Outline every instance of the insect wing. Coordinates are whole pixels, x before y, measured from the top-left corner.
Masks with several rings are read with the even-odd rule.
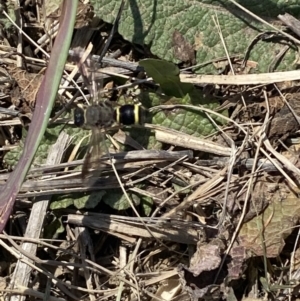
[[[96,71],[99,67],[97,63],[92,59],[90,55],[85,56],[85,53],[81,47],[78,47],[78,48],[74,50],[74,54],[73,59],[75,62],[78,68],[83,80],[85,85],[88,89],[90,93],[90,100],[92,104],[97,104],[98,102],[98,92],[101,87],[103,87],[102,79],[100,83],[99,84],[97,80],[96,82],[95,75]]]
[[[82,178],[85,179],[87,178],[91,171],[91,168],[95,170],[97,174],[101,172],[101,165],[99,162],[99,160],[103,155],[108,154],[108,150],[105,141],[105,134],[99,128],[95,127],[93,127],[88,149],[83,165],[82,170]],[[93,176],[98,176],[94,173],[93,171]]]
[[[94,108],[99,105],[99,101],[100,99],[99,94],[103,85],[103,80],[101,79],[100,81],[96,80],[95,76],[98,65],[95,61],[92,60],[90,55],[84,57],[79,48],[75,53],[75,61],[80,72],[84,82],[90,93],[90,104],[91,102],[90,111],[94,114],[87,114],[87,110],[85,117],[89,116],[85,121],[88,126],[90,126],[91,132],[91,136],[87,153],[83,164],[82,171],[82,179],[90,178],[89,174],[92,168],[96,171],[91,174],[95,176],[95,172],[98,174],[101,168],[101,164],[99,164],[99,160],[103,154],[109,154],[105,141],[105,135],[103,131],[97,124],[103,119],[102,112],[98,111],[99,107],[98,106],[96,111],[100,114],[95,114]]]

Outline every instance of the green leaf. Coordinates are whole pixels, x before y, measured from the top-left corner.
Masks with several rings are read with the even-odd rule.
[[[192,84],[180,82],[179,73],[180,72],[177,66],[172,63],[165,61],[154,59],[147,59],[139,62],[139,65],[145,68],[145,70],[148,76],[153,78],[156,83],[160,84],[161,89],[166,95],[178,97],[183,97],[187,94],[193,91],[194,87]]]
[[[62,233],[66,230],[62,221],[62,217],[60,216],[53,215],[53,220],[49,223],[47,223],[44,227],[44,233],[43,237],[51,239],[56,238]]]
[[[125,210],[131,207],[131,206],[127,199],[123,194],[124,193],[119,189],[115,191],[110,190],[106,191],[96,191],[89,194],[85,193],[76,193],[64,195],[55,196],[53,201],[51,203],[49,208],[53,210],[66,208],[70,206],[74,206],[78,209],[93,209],[102,201],[108,205],[112,208],[120,211]],[[128,195],[133,202],[134,205],[138,206],[140,203],[140,197],[133,193],[128,193]],[[152,208],[151,209],[144,207],[145,212],[149,212]],[[150,206],[150,200],[147,200],[147,204],[144,206]]]
[[[191,189],[189,188],[182,190],[184,187],[181,186],[174,183],[172,183],[172,185],[175,191],[178,192],[180,191],[181,194],[186,194],[191,193]]]
[[[83,208],[88,209],[92,209],[96,207],[100,202],[103,198],[103,197],[106,193],[106,191],[102,191],[104,190],[100,191],[97,191],[93,192],[85,198],[84,197],[80,198],[77,198],[74,203],[74,205],[77,209],[81,209]]]
[[[212,110],[219,106],[218,101],[204,97],[201,91],[195,89],[191,94],[187,94],[184,98],[166,97],[161,99],[161,105],[188,105],[191,107],[178,107],[156,111],[156,109],[152,114],[152,123],[157,124],[197,137],[202,137],[213,133],[217,130],[206,114],[196,109],[199,105]],[[219,125],[225,124],[225,120],[215,116],[216,115],[210,114],[211,118],[215,120]],[[227,110],[222,113],[227,116]],[[149,95],[147,96],[150,98],[153,96]]]
[[[16,29],[13,25],[8,19],[2,12],[3,11],[5,11],[14,22],[16,22],[15,6],[12,2],[6,1],[1,1],[0,6],[0,21],[2,25],[5,29],[7,31],[5,36],[10,36],[8,35],[16,34]]]
[[[72,206],[76,207],[78,209],[93,209],[99,204],[103,197],[106,193],[105,191],[96,191],[89,194],[85,193],[76,193],[60,195],[54,197],[53,200],[50,205],[50,209],[54,210],[57,209],[68,208],[66,207]]]
[[[162,125],[182,132],[188,134],[196,136],[205,136],[213,133],[217,130],[214,125],[204,112],[202,112],[196,109],[199,105],[212,110],[219,106],[219,102],[217,100],[204,96],[202,91],[198,89],[195,89],[193,85],[180,82],[179,74],[179,70],[173,63],[152,59],[140,61],[140,65],[144,67],[148,75],[152,77],[160,86],[163,91],[167,96],[162,95],[159,99],[155,93],[142,92],[140,96],[140,101],[144,106],[149,107],[162,104],[167,105],[188,105],[191,107],[174,108],[169,110],[165,110],[152,114],[152,118],[151,123]],[[211,114],[211,118],[221,125],[226,123],[225,119],[220,118],[215,115]],[[223,115],[227,116],[227,111],[223,111]]]
[[[150,216],[151,213],[153,208],[153,202],[152,198],[146,196],[142,196],[141,201],[141,203],[145,216]]]
[[[149,0],[126,1],[118,27],[119,32],[126,40],[139,45],[149,45],[151,52],[159,58],[177,63],[181,60],[176,57],[173,35],[176,29],[195,50],[197,64],[203,65],[196,71],[200,73],[218,73],[218,66],[211,61],[217,58],[224,58],[226,54],[215,20],[219,23],[226,48],[230,56],[238,55],[243,57],[252,41],[261,33],[272,30],[269,26],[263,24],[243,12],[228,0],[221,1],[205,0],[188,1],[184,0],[161,0],[157,1]],[[272,24],[277,20],[278,14],[289,13],[296,18],[300,18],[300,1],[264,0],[240,0],[239,3],[263,19],[268,18]],[[276,59],[276,57],[287,44],[274,37],[270,39],[259,40],[251,50],[249,59],[258,62],[257,68],[252,72],[268,72],[269,67]],[[97,16],[106,22],[114,23],[121,1],[101,0],[90,0]],[[295,68],[294,64],[297,53],[297,47],[290,48],[277,66],[277,70],[291,70]]]
[[[267,278],[261,277],[259,279],[261,283],[262,284],[264,289],[265,289],[266,292],[270,292],[270,289],[268,281],[265,279]]]
[[[112,191],[108,193],[107,194],[103,199],[104,203],[105,203],[111,207],[112,208],[121,211],[121,210],[125,210],[131,207],[131,206],[126,197],[120,189],[114,192]],[[140,199],[137,195],[132,193],[128,193],[129,198],[132,200],[133,204],[137,206],[138,205],[140,204]]]
[[[72,145],[74,145],[80,141],[83,137],[89,135],[89,132],[76,127],[70,125],[61,124],[57,125],[52,125],[47,128],[39,146],[34,158],[32,165],[32,167],[39,166],[42,164],[45,164],[47,157],[49,153],[49,148],[56,142],[59,135],[62,130],[64,131],[72,137]],[[24,142],[28,133],[23,129],[22,139],[17,147],[5,154],[4,159],[5,163],[9,166],[12,167],[16,165],[24,148]],[[83,146],[88,145],[88,138],[84,142]]]
[[[59,195],[54,197],[52,203],[51,201],[50,208],[51,210],[62,209],[66,208],[70,206],[74,205],[74,200],[75,196],[73,197],[72,197],[69,195]]]
[[[142,146],[146,149],[159,150],[162,148],[162,144],[155,139],[155,134],[147,129],[140,128],[136,128],[132,127],[125,130],[124,131],[132,138]],[[127,151],[130,149],[126,148],[123,150]]]

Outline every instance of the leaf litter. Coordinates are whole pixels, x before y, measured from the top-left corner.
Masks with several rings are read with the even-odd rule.
[[[53,120],[46,133],[32,166],[18,195],[18,201],[5,233],[1,234],[1,251],[5,259],[1,265],[1,283],[8,283],[19,255],[23,254],[31,268],[26,288],[1,284],[0,291],[4,294],[24,294],[28,297],[44,298],[46,288],[50,293],[50,299],[133,300],[297,300],[298,259],[299,189],[298,137],[299,119],[299,81],[286,81],[273,84],[276,80],[259,85],[255,82],[241,85],[238,81],[243,76],[253,76],[260,61],[252,58],[244,61],[228,48],[230,60],[216,56],[205,70],[218,69],[219,76],[217,81],[236,76],[236,84],[217,84],[213,81],[197,82],[201,78],[189,70],[198,60],[197,51],[202,51],[206,47],[197,34],[197,45],[191,43],[182,30],[175,28],[169,35],[175,60],[179,65],[164,61],[156,45],[151,48],[159,58],[152,59],[146,42],[144,49],[127,41],[109,24],[99,20],[96,29],[90,26],[91,7],[81,3],[78,10],[85,12],[86,19],[78,16],[72,48],[93,42],[92,55],[100,57],[104,42],[109,46],[98,74],[106,84],[101,97],[110,99],[116,107],[125,103],[139,103],[148,110],[143,125],[138,127],[114,126],[106,131],[109,135],[106,142],[111,155],[99,159],[101,174],[91,187],[81,180],[81,165],[88,146],[87,132],[77,128],[71,123],[72,109],[79,105],[84,107],[89,96],[77,72],[72,75],[77,86],[69,79],[63,83],[64,89],[53,110]],[[18,160],[34,106],[35,95],[46,63],[30,43],[25,46],[31,48],[24,60],[28,68],[17,68],[16,41],[7,41],[7,45],[0,46],[5,83],[1,83],[1,108],[9,113],[1,116],[1,138],[3,155],[1,180],[6,181],[10,170]],[[47,214],[42,220],[43,228],[40,238],[33,241],[21,234],[35,202],[43,198],[52,198]],[[66,145],[61,163],[46,165],[46,159],[52,152],[51,147],[62,133],[67,133],[71,138]],[[29,22],[45,22],[38,18],[41,8],[25,4],[23,17]],[[55,33],[50,36],[37,28],[31,32],[32,38],[43,33],[49,40],[42,45],[49,54]],[[22,246],[26,241],[38,243],[37,250],[30,254],[23,251]],[[76,68],[71,59],[65,66],[70,73]],[[290,62],[278,69],[291,70],[296,68]],[[222,24],[217,38],[222,39]],[[45,283],[44,276],[50,277],[52,281]],[[251,47],[260,39],[248,42]],[[13,152],[6,150],[15,145]],[[273,60],[269,66],[277,66]],[[126,4],[123,14],[128,13]],[[24,123],[24,114],[28,120]]]

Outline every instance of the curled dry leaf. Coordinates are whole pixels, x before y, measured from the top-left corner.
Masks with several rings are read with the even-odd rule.
[[[220,290],[219,285],[213,284],[211,284],[213,279],[211,278],[207,279],[207,278],[202,276],[194,277],[192,274],[184,265],[180,264],[178,267],[178,272],[181,282],[183,290],[189,294],[192,301],[201,299],[199,298],[204,298],[208,300],[220,300]]]
[[[212,241],[208,244],[198,243],[196,251],[191,260],[190,267],[189,269],[183,265],[179,265],[178,270],[179,275],[182,283],[183,289],[190,294],[192,300],[197,300],[204,297],[214,299],[220,296],[220,289],[218,284],[212,284],[216,275],[218,269],[221,262],[221,254],[223,253],[224,247],[223,243],[217,239]],[[220,276],[223,277],[224,275]]]
[[[211,271],[219,267],[219,265],[221,262],[220,251],[220,247],[216,245],[212,244],[197,244],[197,249],[191,260],[189,271],[192,272],[195,277],[200,275],[203,271]]]

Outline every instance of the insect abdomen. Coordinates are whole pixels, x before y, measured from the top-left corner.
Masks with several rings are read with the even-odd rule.
[[[125,125],[140,124],[141,122],[142,109],[140,105],[132,105],[129,104],[118,107],[115,111],[115,121],[119,123]]]

